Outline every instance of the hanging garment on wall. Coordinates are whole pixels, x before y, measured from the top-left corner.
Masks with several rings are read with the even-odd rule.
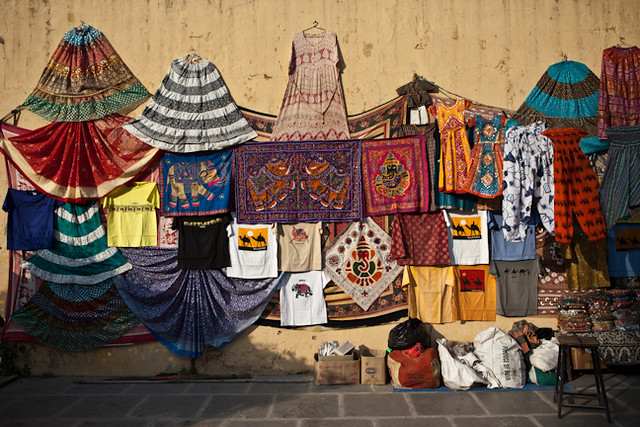
[[[438,164],[439,143],[436,139],[437,128],[437,124],[432,123],[424,126],[403,125],[400,132],[400,136],[424,135],[425,139],[425,149],[427,173],[429,178],[428,183],[429,194],[428,207],[430,213],[439,209],[436,203],[438,192],[437,166]]]
[[[609,276],[612,278],[617,277],[636,277],[640,276],[640,224],[627,224],[621,223],[616,226],[609,232],[607,237],[608,263]]]
[[[22,191],[9,188],[2,207],[4,211],[8,212],[7,227],[7,250],[34,250],[51,248],[53,232],[54,209],[64,203],[51,198],[37,191]]]
[[[497,283],[496,294],[496,314],[509,317],[520,316],[533,316],[538,314],[538,286],[539,276],[546,274],[540,258],[537,257],[531,260],[513,261],[502,261],[492,260],[490,266],[489,273],[495,278]]]
[[[459,320],[459,315],[457,301],[457,290],[453,266],[442,267],[430,266],[404,266],[402,285],[407,288],[409,307],[409,318],[417,318],[426,323],[446,323]]]
[[[474,141],[474,145],[471,151],[471,160],[468,171],[462,185],[466,192],[487,198],[493,198],[502,194],[503,188],[503,155],[502,146],[504,143],[503,124],[503,116],[495,113],[491,120],[486,120],[479,114],[475,116]]]
[[[564,60],[550,66],[545,72],[507,125],[509,127],[513,125],[530,125],[536,122],[544,122],[548,128],[576,128],[581,129],[587,133],[580,144],[597,144],[596,129],[596,118],[598,110],[598,101],[600,80],[586,65],[579,62]]]
[[[489,274],[489,265],[479,265],[477,266],[454,266],[454,270],[458,296],[459,319],[463,321],[468,320],[472,320],[495,321],[496,315],[496,282],[494,277]]]
[[[579,129],[570,128],[566,129],[554,129],[546,130],[541,134],[553,140],[554,152],[554,175],[555,191],[554,208],[555,238],[559,243],[570,244],[573,234],[573,219],[574,215],[589,240],[594,241],[600,241],[606,239],[606,225],[600,206],[598,194],[598,180],[585,155],[579,148],[579,140],[587,134]]]
[[[404,95],[407,99],[407,106],[413,108],[423,106],[429,107],[434,103],[429,93],[438,93],[440,89],[436,85],[414,74],[412,81],[396,89],[397,95]]]
[[[45,283],[40,287],[24,306],[14,312],[10,317],[27,333],[45,345],[62,350],[87,351],[111,343],[136,326],[140,321],[127,306],[113,283],[113,278],[96,285],[89,285]]]
[[[506,132],[504,159],[504,185],[502,211],[504,216],[503,229],[505,240],[515,242],[521,241],[525,238],[528,225],[533,212],[534,202],[542,224],[550,234],[554,234],[554,172],[553,141],[542,134],[546,130],[546,126],[541,122],[537,122],[530,125],[510,127]]]
[[[322,269],[322,222],[310,223],[278,224],[278,242],[279,270],[285,272],[304,272],[314,270],[318,271]]]
[[[280,308],[280,326],[303,326],[327,323],[327,313],[323,290],[330,281],[330,278],[322,271],[307,271],[309,272],[291,273],[284,273],[282,276],[279,294]]]
[[[197,215],[205,215],[222,213],[230,211],[231,199],[231,169],[233,154],[232,150],[212,153],[185,155],[164,154],[161,160],[160,188],[162,192],[161,205],[161,211],[164,216]]]
[[[70,283],[84,285],[95,285],[130,270],[131,266],[116,247],[107,247],[107,235],[100,220],[100,214],[97,201],[87,205],[76,205],[67,203],[57,208],[53,224],[53,241],[50,249],[41,249],[25,261],[23,267],[29,270],[35,275],[43,280],[55,283]]]
[[[338,46],[337,35],[329,30],[318,34],[297,33],[293,36],[291,55],[289,61],[289,77],[279,114],[271,136],[271,141],[320,140],[338,140],[350,138],[347,122],[346,109],[340,75],[344,67]]]
[[[597,114],[597,136],[601,139],[610,139],[606,129],[613,126],[633,126],[640,125],[640,50],[637,46],[627,47],[613,46],[603,50],[599,96]]]
[[[538,286],[538,315],[557,315],[558,311],[558,301],[561,295],[569,290],[567,283],[567,278],[565,268],[564,252],[560,244],[555,241],[554,237],[547,232],[541,225],[536,227],[536,254],[540,256],[547,275],[539,277]]]
[[[227,213],[222,215],[182,217],[174,217],[172,228],[178,230],[178,269],[201,270],[220,269],[232,265],[229,250],[229,238],[227,232],[227,228],[231,222],[231,215]]]
[[[347,116],[347,120],[351,139],[364,139],[393,138],[402,136],[401,129],[406,120],[406,107],[407,101],[403,95],[364,112]],[[270,140],[277,117],[273,115],[252,110],[239,106],[240,111],[247,120],[252,128],[259,134],[255,141],[268,141]]]
[[[156,211],[159,207],[159,196],[156,182],[137,182],[130,185],[124,185],[118,188],[101,200],[101,205],[108,210],[107,217],[107,242],[109,246],[124,247],[157,246],[157,224]]]
[[[108,247],[106,234],[100,219],[100,215],[97,201],[87,205],[78,205],[67,203],[57,208],[54,220],[54,235],[51,249],[39,250],[24,262],[24,267],[43,280],[61,284],[74,284],[95,285],[121,274],[132,268],[116,247]]]
[[[120,112],[126,114],[134,110],[151,95],[124,63],[107,39],[100,31],[88,25],[76,27],[66,33],[51,57],[34,90],[23,104],[27,109],[52,122],[78,122],[99,119],[107,115]]]
[[[229,237],[229,249],[231,264],[226,270],[226,276],[235,278],[252,279],[274,278],[278,276],[278,248],[276,224],[241,224],[236,216],[232,215],[233,220],[226,230]]]
[[[365,200],[365,216],[392,214],[402,212],[427,212],[429,208],[429,177],[424,136],[412,136],[400,138],[383,140],[362,140],[362,175]]]
[[[451,212],[445,212],[445,219],[448,228],[449,240],[449,248],[452,265],[464,265],[489,264],[489,231],[487,225],[487,211],[479,211],[474,214],[458,214]]]
[[[123,129],[150,145],[166,151],[182,153],[211,150],[220,150],[237,145],[255,138],[257,134],[250,126],[239,110],[218,70],[213,63],[196,55],[190,55],[173,61],[166,76],[141,115],[124,125]]]
[[[394,216],[392,228],[392,245],[390,256],[400,265],[411,265],[415,266],[432,265],[449,265],[451,261],[449,250],[449,237],[445,219],[442,212],[414,214],[398,214]]]
[[[601,207],[606,222],[607,230],[611,230],[617,222],[629,214],[630,209],[640,207],[640,126],[630,126],[628,127],[609,127],[606,132],[610,139],[610,147],[599,191]]]
[[[325,266],[324,270],[336,285],[340,286],[362,309],[367,310],[371,305],[402,271],[402,267],[398,265],[390,256],[392,242],[390,236],[369,217],[360,222],[354,222],[325,252]]]
[[[234,177],[235,182],[236,208],[239,222],[247,224],[277,222],[353,221],[362,219],[361,162],[361,145],[359,139],[349,141],[313,142],[268,142],[244,144],[235,150]]]
[[[279,279],[252,281],[228,279],[220,270],[183,270],[178,268],[177,250],[162,248],[122,248],[123,254],[133,266],[133,270],[113,280],[128,306],[160,342],[176,355],[193,358],[199,357],[208,345],[220,350],[255,322],[278,287]]]
[[[588,236],[584,232],[576,218],[574,218],[573,226],[574,232],[570,244],[563,247],[564,251],[565,265],[568,287],[572,290],[579,290],[610,287],[607,257],[607,244],[605,240],[591,241]]]
[[[466,128],[465,119],[463,115],[464,111],[472,106],[470,101],[459,99],[452,107],[448,107],[440,101],[429,108],[431,115],[437,117],[441,140],[439,174],[438,183],[441,192],[464,193],[463,183],[468,171],[470,163],[470,148]]]
[[[130,118],[115,114],[99,119],[78,123],[53,123],[29,132],[12,126],[2,125],[3,133],[6,137],[0,143],[0,149],[5,155],[37,189],[51,197],[69,202],[78,203],[103,197],[113,190],[135,179],[149,168],[162,153],[119,129],[120,125],[127,122]]]
[[[491,232],[491,238],[490,242],[491,250],[491,260],[502,261],[511,261],[530,260],[536,258],[536,244],[535,231],[538,220],[537,215],[530,217],[529,223],[526,229],[526,234],[524,240],[520,242],[510,242],[505,240],[503,230],[503,217],[501,212],[488,212],[488,226]]]

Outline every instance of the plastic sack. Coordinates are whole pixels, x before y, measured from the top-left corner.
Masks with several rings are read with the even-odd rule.
[[[547,372],[540,370],[534,366],[532,366],[529,372],[529,381],[534,384],[541,386],[548,386],[555,385],[556,370],[551,371]]]
[[[552,371],[556,369],[557,365],[559,350],[559,346],[555,337],[551,340],[541,340],[540,345],[534,349],[529,359],[532,366],[544,372]]]
[[[389,333],[388,340],[388,347],[394,350],[403,350],[412,347],[418,342],[422,343],[424,347],[430,347],[430,339],[425,324],[420,319],[414,318],[409,318],[409,319],[393,327]]]
[[[438,354],[440,358],[441,373],[444,385],[450,389],[459,390],[466,390],[470,388],[475,384],[487,384],[488,382],[477,372],[469,365],[459,360],[454,353],[451,352],[447,345],[448,341],[444,337],[436,340],[438,347]]]
[[[436,350],[432,348],[428,348],[418,357],[413,357],[400,350],[395,350],[391,351],[387,359],[387,366],[390,374],[391,382],[394,386],[418,389],[435,389],[441,385],[441,369]]]
[[[525,386],[527,375],[523,354],[521,348],[517,341],[507,333],[496,327],[492,327],[477,334],[474,340],[474,352],[481,361],[483,365],[490,369],[504,388],[521,388]]]

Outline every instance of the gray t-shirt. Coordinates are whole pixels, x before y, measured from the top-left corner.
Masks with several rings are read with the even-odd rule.
[[[541,261],[541,257],[537,256],[534,260],[512,261],[491,261],[489,273],[495,277],[497,282],[496,291],[496,313],[508,317],[537,315],[538,297],[538,279],[539,275],[546,275],[546,270]]]

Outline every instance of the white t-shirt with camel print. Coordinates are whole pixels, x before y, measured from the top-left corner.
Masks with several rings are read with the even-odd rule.
[[[477,213],[469,214],[460,214],[447,211],[445,215],[445,220],[448,228],[449,238],[449,248],[451,260],[451,265],[476,265],[489,263],[489,231],[487,225],[487,211],[478,209]]]
[[[231,266],[226,268],[226,275],[231,278],[254,279],[273,278],[278,277],[278,245],[276,231],[276,224],[238,224],[235,214],[232,214],[234,220],[227,228],[229,239],[229,250]]]

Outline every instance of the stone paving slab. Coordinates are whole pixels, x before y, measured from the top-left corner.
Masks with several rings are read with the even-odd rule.
[[[415,409],[416,415],[450,415],[454,414],[463,415],[484,415],[485,411],[483,409],[473,397],[470,392],[451,393],[433,392],[424,392],[414,393],[408,392],[401,394],[406,394],[409,400]]]

